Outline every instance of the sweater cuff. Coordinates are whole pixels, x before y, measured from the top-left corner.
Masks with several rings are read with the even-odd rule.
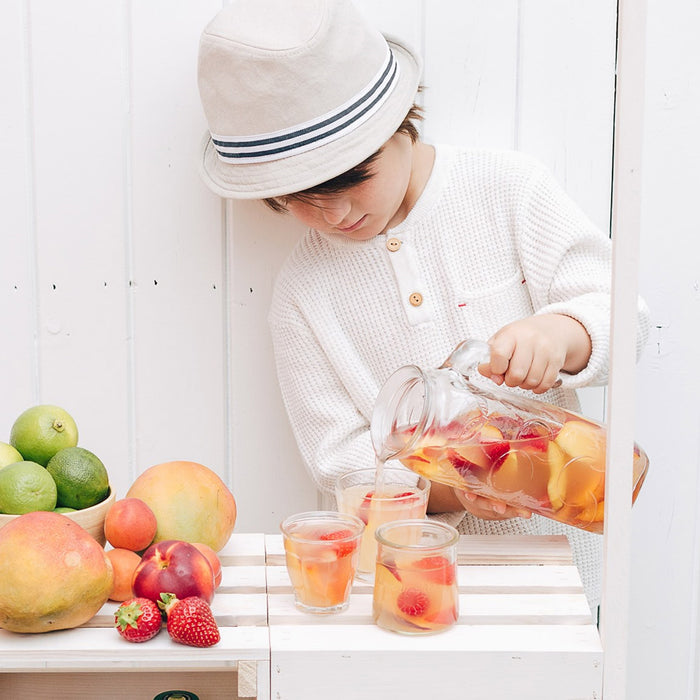
[[[570,389],[580,388],[586,386],[606,384],[608,378],[609,366],[609,339],[610,309],[608,304],[600,303],[591,305],[590,300],[574,300],[550,304],[538,310],[535,315],[552,314],[558,314],[568,316],[582,324],[590,337],[592,350],[588,363],[582,370],[575,374],[561,373],[562,387]]]

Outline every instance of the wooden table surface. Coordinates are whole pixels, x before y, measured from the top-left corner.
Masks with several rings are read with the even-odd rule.
[[[151,700],[160,692],[177,689],[195,692],[201,700],[248,698],[292,700],[398,697],[403,699],[441,697],[497,700],[516,697],[520,700],[599,700],[602,686],[602,648],[566,538],[523,536],[461,536],[459,547],[460,618],[454,628],[421,638],[399,635],[378,628],[371,620],[372,587],[367,583],[355,582],[348,610],[331,616],[308,615],[295,609],[280,535],[235,534],[220,554],[224,577],[212,604],[221,631],[222,641],[211,649],[197,649],[176,644],[164,633],[144,644],[126,643],[111,626],[116,603],[110,602],[84,627],[38,635],[19,635],[0,630],[0,689],[12,700],[43,698]]]

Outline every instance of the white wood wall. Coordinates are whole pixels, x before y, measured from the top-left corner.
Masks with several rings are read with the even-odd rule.
[[[0,440],[7,440],[14,417],[34,403],[57,403],[75,415],[83,444],[104,459],[119,497],[144,468],[171,459],[193,459],[214,468],[230,485],[239,503],[238,531],[274,531],[285,514],[317,505],[317,497],[297,455],[276,387],[266,316],[274,273],[301,233],[297,226],[254,203],[223,203],[200,183],[194,164],[204,126],[195,77],[198,36],[223,0],[124,0],[110,3],[87,0],[2,0],[0,7],[0,213]],[[700,233],[693,205],[698,195],[700,91],[698,83],[700,12],[697,0],[649,0],[644,198],[640,288],[652,310],[654,329],[638,370],[637,435],[653,460],[649,477],[634,512],[629,700],[700,699],[697,677],[700,570],[698,469],[700,465],[700,382],[697,371],[700,311]],[[425,56],[426,140],[522,149],[543,159],[593,220],[607,230],[610,208],[616,7],[614,0],[439,0],[361,0],[360,5],[385,31],[405,38]],[[598,390],[584,393],[585,412],[601,418],[604,398]]]

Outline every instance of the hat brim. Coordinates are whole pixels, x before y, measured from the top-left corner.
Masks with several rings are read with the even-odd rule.
[[[213,192],[225,198],[248,199],[261,199],[299,192],[329,180],[356,166],[378,150],[396,131],[414,103],[419,84],[421,69],[420,61],[408,47],[386,37],[401,68],[398,83],[378,114],[341,138],[300,154],[270,162],[231,165],[220,160],[208,132],[204,136],[199,161],[200,174],[207,185]]]

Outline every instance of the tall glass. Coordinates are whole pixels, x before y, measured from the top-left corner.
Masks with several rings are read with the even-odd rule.
[[[421,522],[403,520],[386,523],[378,527],[375,534],[378,545],[373,602],[373,619],[378,626],[401,634],[416,635],[436,633],[453,625],[458,618],[459,610],[457,575],[457,544],[459,537],[457,530],[449,525],[435,521],[425,520]]]
[[[360,469],[341,476],[336,483],[336,496],[339,510],[344,513],[355,515],[366,525],[360,547],[360,556],[357,571],[358,578],[369,581],[373,579],[374,575],[377,547],[375,537],[375,529],[382,523],[402,519],[425,519],[430,488],[429,480],[402,467],[385,467],[379,472],[374,469]]]

